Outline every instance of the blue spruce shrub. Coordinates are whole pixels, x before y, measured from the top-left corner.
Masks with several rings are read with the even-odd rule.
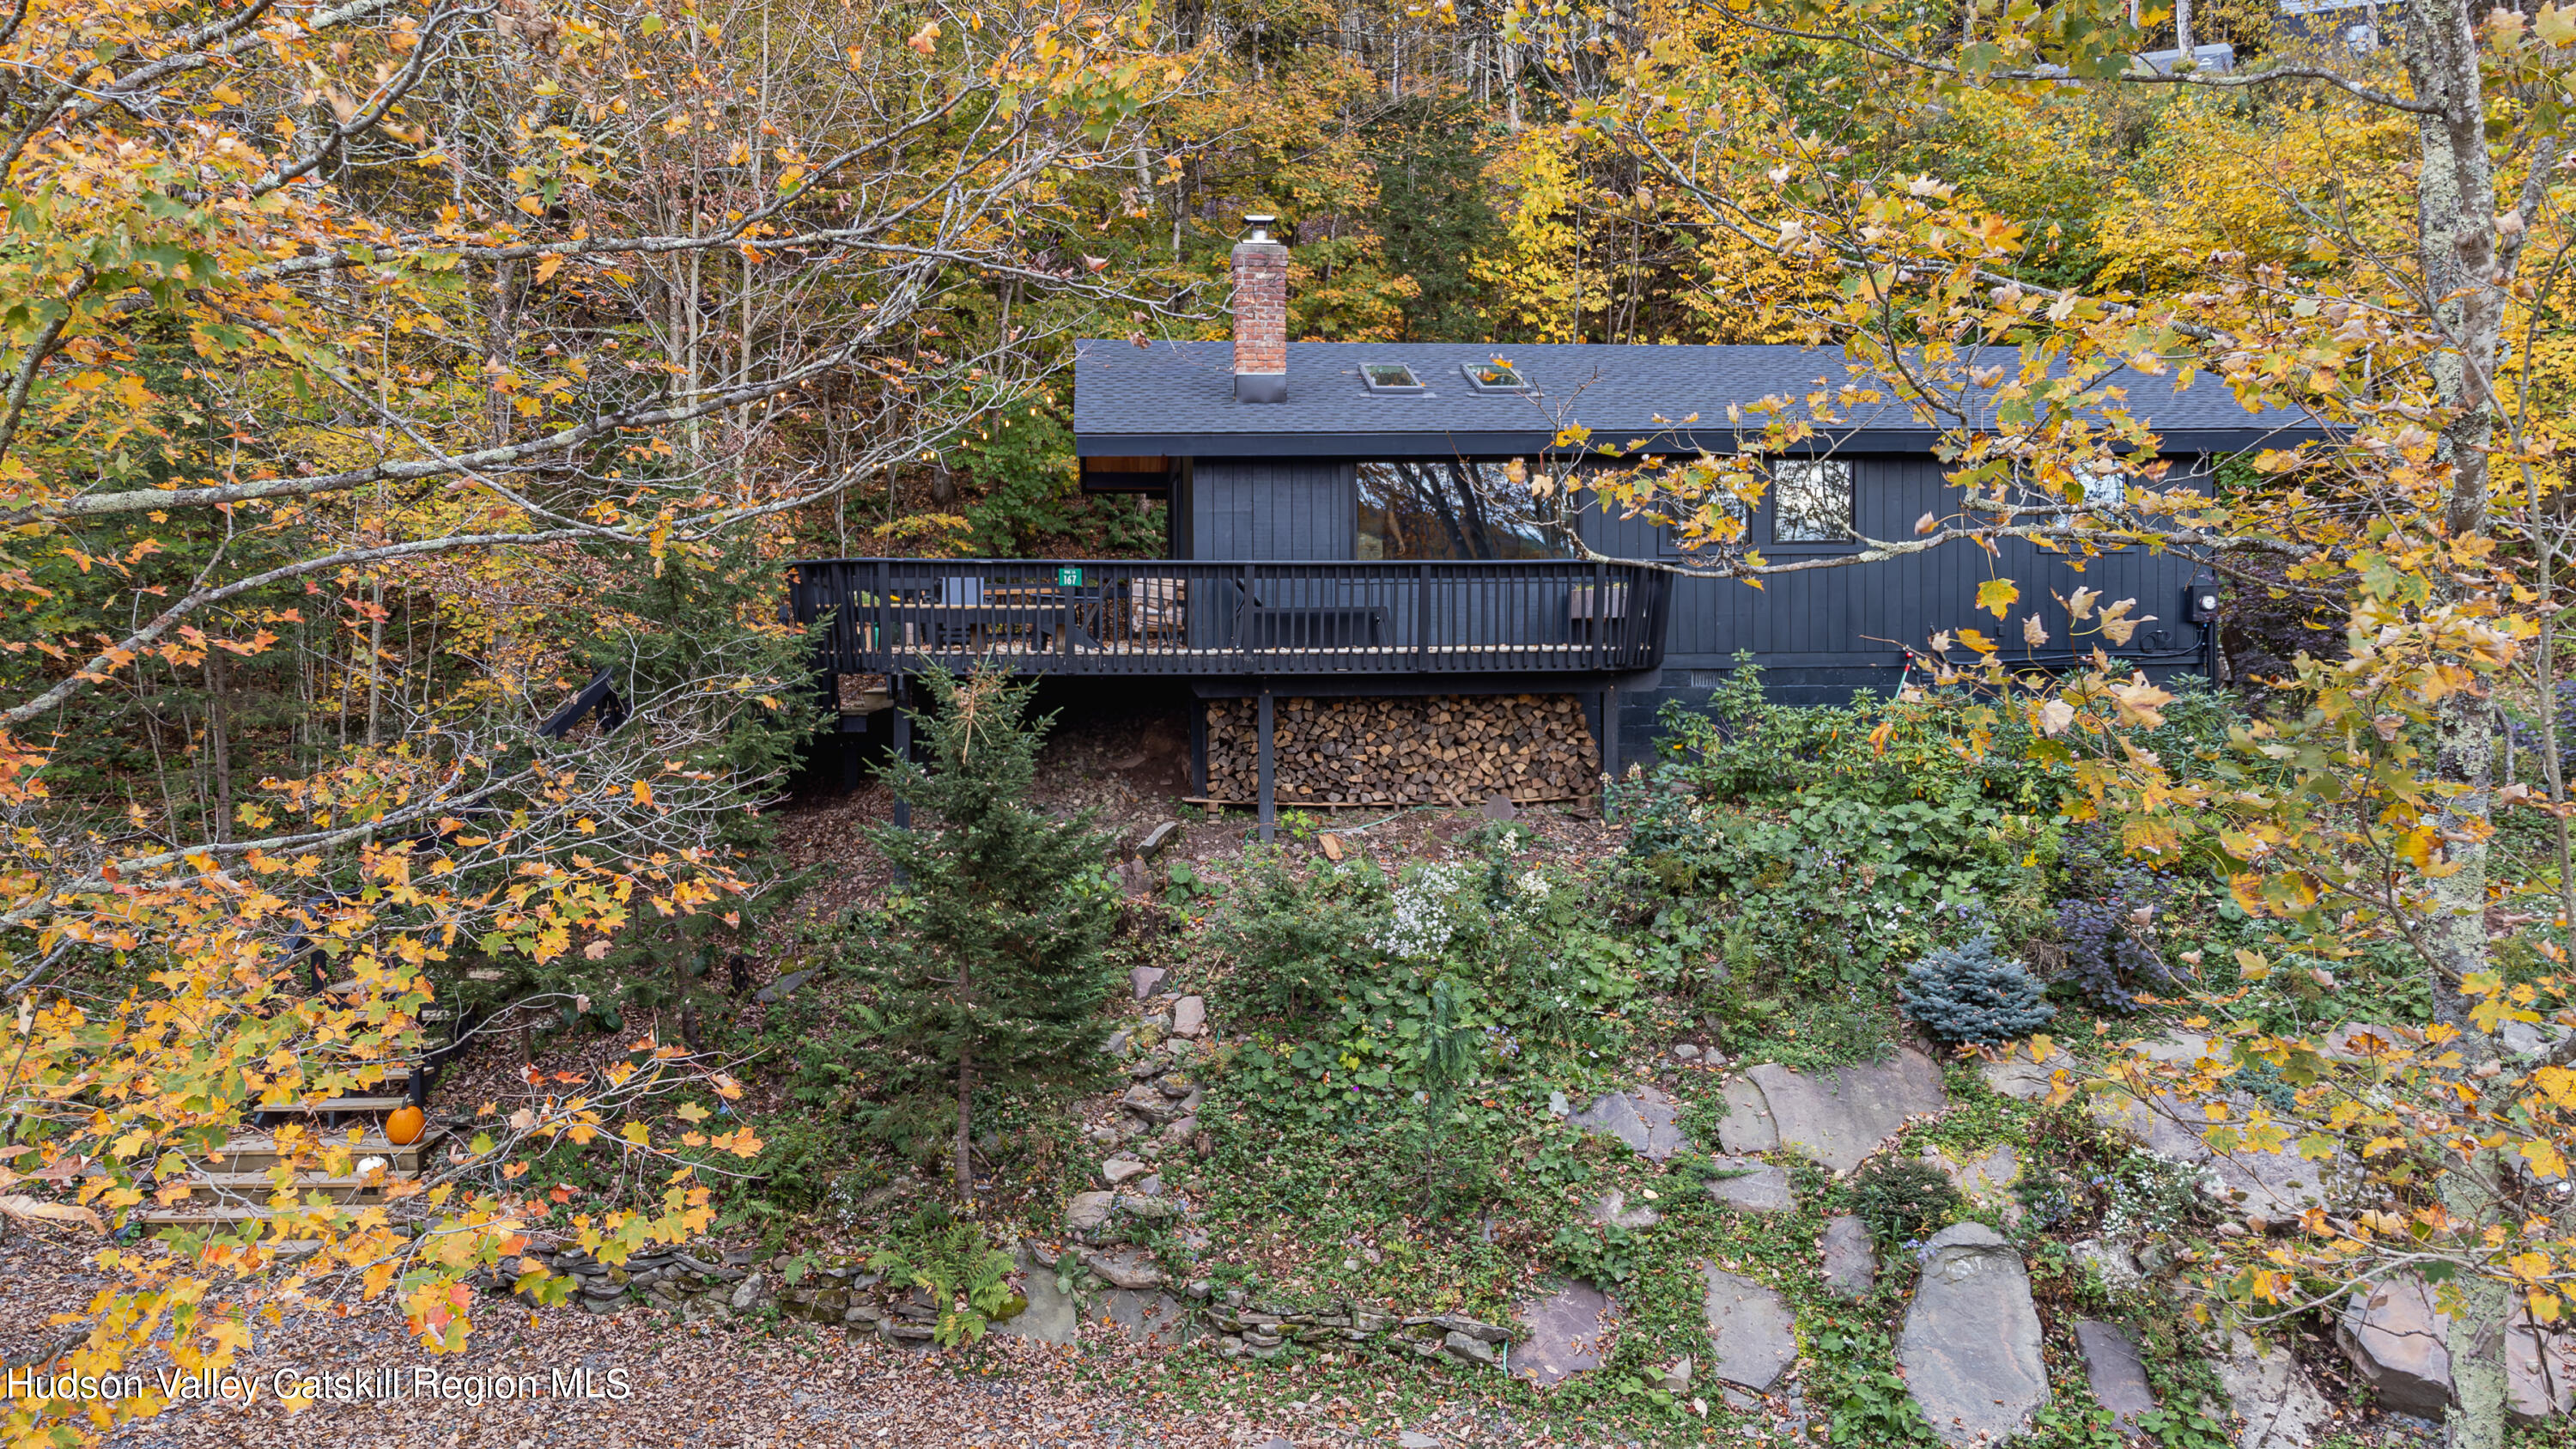
[[[2054,1013],[2043,999],[2043,986],[2019,962],[1998,956],[1995,936],[1987,932],[1956,946],[1933,949],[1911,966],[1900,994],[1905,1011],[1937,1038],[1956,1043],[1992,1043],[2018,1039],[2045,1025]]]

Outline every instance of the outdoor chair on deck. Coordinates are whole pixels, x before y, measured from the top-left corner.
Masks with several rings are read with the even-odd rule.
[[[1186,579],[1164,577],[1140,577],[1130,581],[1128,588],[1130,625],[1135,642],[1141,646],[1168,648],[1181,647],[1185,641],[1186,605]]]

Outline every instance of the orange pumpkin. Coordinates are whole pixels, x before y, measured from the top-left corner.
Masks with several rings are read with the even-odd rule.
[[[425,1130],[426,1122],[425,1114],[419,1106],[406,1104],[390,1114],[384,1124],[385,1135],[390,1142],[399,1146],[408,1146],[419,1140]]]

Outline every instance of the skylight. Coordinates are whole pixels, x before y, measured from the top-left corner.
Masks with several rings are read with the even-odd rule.
[[[1517,393],[1526,391],[1528,386],[1525,379],[1511,363],[1497,359],[1483,364],[1462,364],[1461,368],[1471,386],[1478,392],[1502,392]]]
[[[1408,365],[1398,363],[1367,363],[1362,365],[1361,373],[1364,384],[1370,392],[1392,394],[1420,394],[1427,390]]]

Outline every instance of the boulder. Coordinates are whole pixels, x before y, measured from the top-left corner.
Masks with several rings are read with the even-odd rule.
[[[1649,1084],[1628,1093],[1606,1094],[1568,1119],[1577,1127],[1615,1137],[1651,1161],[1662,1162],[1689,1145],[1678,1126],[1679,1102]]]
[[[2230,1354],[2213,1365],[2234,1413],[2244,1421],[2237,1435],[2237,1449],[2308,1449],[2318,1431],[2332,1418],[2332,1410],[2285,1347],[2277,1346],[2258,1354],[2249,1335],[2233,1334]]]
[[[1143,1001],[1151,995],[1167,973],[1163,968],[1140,966],[1131,969],[1130,980],[1134,1000]]]
[[[2407,1273],[2353,1291],[2336,1322],[2335,1338],[2363,1381],[2373,1386],[2382,1407],[2423,1418],[2441,1419],[2451,1397],[2451,1366],[2446,1340],[2450,1319],[2438,1309],[2433,1290],[2419,1277]]]
[[[1115,1210],[1116,1194],[1108,1191],[1093,1191],[1075,1194],[1069,1201],[1064,1216],[1066,1228],[1077,1236],[1095,1232],[1107,1225]]]
[[[1529,1332],[1510,1354],[1511,1373],[1541,1387],[1601,1366],[1618,1323],[1617,1303],[1592,1285],[1577,1282],[1564,1285],[1543,1297],[1520,1304],[1518,1311]]]
[[[1797,1352],[1793,1316],[1781,1295],[1764,1284],[1701,1262],[1705,1282],[1704,1311],[1712,1347],[1710,1371],[1715,1378],[1757,1392],[1769,1389],[1795,1360]]]
[[[1740,1210],[1756,1212],[1786,1212],[1794,1207],[1790,1176],[1786,1168],[1773,1164],[1721,1159],[1723,1165],[1732,1168],[1750,1168],[1743,1175],[1709,1180],[1707,1188],[1711,1198]]]
[[[1196,1037],[1204,1031],[1206,1016],[1204,998],[1194,994],[1180,998],[1174,1009],[1172,1030],[1177,1037]]]
[[[1171,1099],[1167,1098],[1154,1086],[1141,1083],[1130,1087],[1121,1095],[1119,1106],[1125,1110],[1158,1126],[1181,1114]]]
[[[2373,1386],[2383,1407],[2422,1418],[2441,1419],[2454,1393],[2447,1341],[2451,1319],[2440,1309],[2436,1290],[2414,1274],[2400,1274],[2355,1291],[2347,1300],[2336,1324],[2336,1340],[2360,1377]],[[2509,1414],[2517,1423],[2536,1424],[2576,1409],[2576,1346],[2564,1332],[2536,1326],[2525,1309],[2516,1311],[2505,1344]]]
[[[2033,1412],[2050,1400],[2040,1329],[2023,1260],[1993,1228],[1969,1221],[1941,1230],[1925,1245],[1922,1275],[1901,1332],[1898,1354],[1911,1395],[1945,1444],[1999,1443],[2027,1429]]]
[[[1874,1288],[1877,1264],[1874,1242],[1864,1221],[1855,1215],[1842,1215],[1828,1220],[1822,1239],[1822,1279],[1829,1294],[1849,1301],[1867,1296]]]
[[[1152,1171],[1151,1165],[1134,1157],[1121,1156],[1110,1159],[1104,1163],[1101,1173],[1102,1177],[1113,1186],[1122,1185],[1130,1179],[1148,1174]]]
[[[1809,1075],[1770,1063],[1753,1067],[1747,1073],[1768,1107],[1780,1146],[1822,1164],[1838,1174],[1850,1172],[1897,1131],[1909,1117],[1945,1110],[1948,1101],[1937,1064],[1920,1052],[1906,1048],[1892,1061]]]
[[[755,993],[754,1001],[763,1004],[772,1004],[790,998],[814,973],[810,969],[781,976],[768,986]]]
[[[2075,1324],[2075,1336],[2086,1367],[2089,1386],[2098,1404],[2115,1415],[2124,1432],[2135,1430],[2140,1416],[2153,1410],[2157,1404],[2132,1337],[2118,1325],[2083,1319]]]

